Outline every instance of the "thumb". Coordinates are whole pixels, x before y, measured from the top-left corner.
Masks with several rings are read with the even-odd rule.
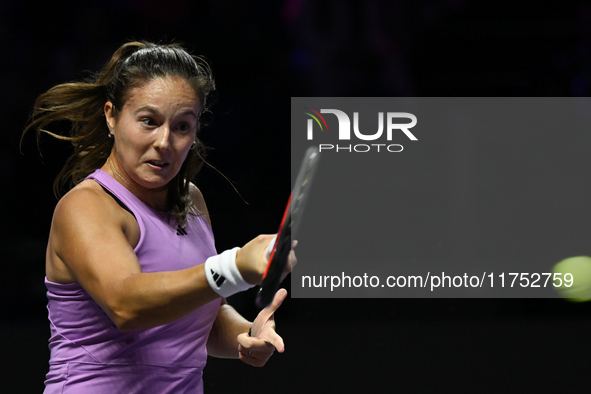
[[[274,330],[272,338],[265,340],[268,344],[269,343],[274,346],[276,350],[280,353],[283,353],[285,349],[284,341],[283,341],[282,337],[278,335]]]

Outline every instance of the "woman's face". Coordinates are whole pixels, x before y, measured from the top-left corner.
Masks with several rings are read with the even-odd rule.
[[[115,139],[114,146],[119,168],[125,170],[122,175],[143,188],[152,189],[164,188],[178,173],[196,137],[199,114],[201,110],[201,100],[186,80],[180,77],[165,77],[155,79],[130,90],[123,108],[117,108],[118,114],[114,116],[112,102],[107,102],[105,106],[105,114],[108,126]]]

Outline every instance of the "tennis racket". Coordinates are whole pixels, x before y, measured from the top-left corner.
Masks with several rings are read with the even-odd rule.
[[[306,152],[285,210],[269,260],[260,289],[255,301],[255,305],[259,308],[263,308],[270,304],[275,294],[279,288],[283,273],[287,264],[292,245],[292,239],[296,239],[295,238],[305,204],[307,199],[314,174],[318,164],[320,154],[317,147],[309,147]]]

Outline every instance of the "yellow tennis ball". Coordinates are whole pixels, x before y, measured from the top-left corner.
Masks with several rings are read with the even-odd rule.
[[[591,257],[585,256],[578,256],[564,259],[555,265],[553,269],[553,283],[558,284],[559,280],[555,278],[560,278],[562,282],[561,286],[555,288],[560,295],[564,298],[574,302],[582,302],[591,300]],[[572,274],[571,278],[568,274]],[[569,287],[569,281],[571,284]],[[572,278],[572,283],[570,280]]]

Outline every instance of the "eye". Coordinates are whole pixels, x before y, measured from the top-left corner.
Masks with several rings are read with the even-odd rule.
[[[191,124],[186,122],[182,122],[177,125],[177,130],[181,131],[182,132],[186,132],[190,130],[191,128]]]
[[[148,127],[152,127],[157,126],[157,125],[156,121],[152,118],[148,117],[145,117],[140,119],[140,122],[144,125]]]

